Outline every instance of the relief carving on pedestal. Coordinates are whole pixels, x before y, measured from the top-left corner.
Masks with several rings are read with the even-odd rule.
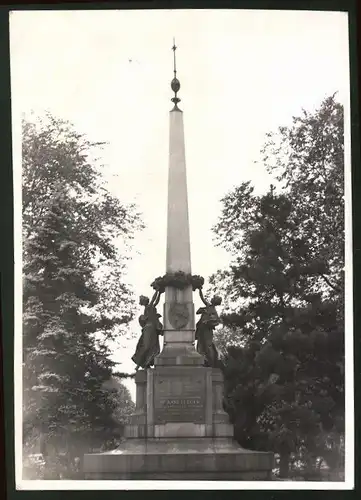
[[[179,303],[172,303],[169,307],[168,314],[168,318],[170,323],[173,328],[178,329],[184,328],[188,324],[190,317],[189,310],[187,304]]]

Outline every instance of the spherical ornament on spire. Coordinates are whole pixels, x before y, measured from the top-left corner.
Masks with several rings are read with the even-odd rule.
[[[171,87],[174,93],[178,93],[180,89],[180,84],[179,80],[175,77],[172,81],[171,83]]]
[[[180,111],[177,105],[180,101],[180,100],[177,96],[178,91],[179,93],[180,87],[180,83],[176,76],[177,75],[176,64],[176,58],[175,53],[176,49],[175,40],[173,40],[173,45],[172,49],[174,54],[174,67],[173,69],[174,73],[174,77],[172,81],[171,82],[171,88],[173,91],[175,95],[174,96],[171,100],[174,104],[174,106],[173,110],[177,110]]]

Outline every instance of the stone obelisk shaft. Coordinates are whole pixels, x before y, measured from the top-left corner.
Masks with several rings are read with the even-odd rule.
[[[175,107],[170,113],[169,150],[168,191],[167,235],[166,273],[173,273],[181,271],[187,274],[191,273],[190,235],[189,226],[188,200],[184,134],[183,112]],[[173,301],[177,295],[179,302],[192,302],[192,290],[190,286],[181,292],[170,287],[166,287],[165,298],[166,302]]]
[[[169,273],[180,271],[187,273],[191,273],[190,237],[189,228],[187,183],[184,136],[183,115],[182,111],[174,109],[170,113],[169,159],[168,190],[168,210],[167,233],[167,247],[166,272]]]

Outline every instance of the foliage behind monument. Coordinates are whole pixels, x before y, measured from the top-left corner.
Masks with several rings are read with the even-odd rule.
[[[24,426],[24,445],[30,445],[32,437],[41,438],[41,448],[47,459],[47,472],[50,477],[58,477],[61,468],[67,478],[75,466],[74,460],[84,452],[108,442],[111,447],[120,436],[119,425],[113,415],[117,413],[117,403],[111,393],[104,385],[111,377],[113,368],[106,340],[122,333],[126,324],[132,319],[133,299],[131,291],[125,281],[126,259],[117,247],[129,244],[134,233],[141,225],[134,207],[123,205],[106,190],[95,153],[99,153],[99,144],[92,143],[75,131],[71,124],[48,115],[39,121],[23,121],[23,266],[24,294],[23,298]],[[62,452],[66,455],[62,466],[58,463]]]
[[[281,127],[277,134],[269,134],[262,155],[262,161],[270,173],[277,177],[277,191],[273,186],[266,195],[257,196],[249,182],[243,184],[223,198],[223,209],[215,230],[218,243],[232,254],[230,268],[213,275],[212,282],[218,293],[221,288],[228,307],[222,317],[229,342],[224,359],[228,409],[235,423],[237,437],[244,446],[275,451],[281,455],[281,476],[287,476],[292,457],[300,458],[306,468],[314,470],[320,456],[333,468],[342,465],[342,448],[344,428],[344,204],[343,109],[333,96],[324,100],[319,109],[312,113],[305,112],[288,127]]]

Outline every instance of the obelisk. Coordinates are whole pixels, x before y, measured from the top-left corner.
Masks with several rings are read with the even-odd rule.
[[[136,389],[136,409],[124,431],[125,441],[115,450],[84,455],[84,475],[86,479],[103,479],[220,480],[262,480],[270,478],[273,465],[273,454],[242,449],[233,438],[233,428],[223,407],[223,376],[220,368],[205,362],[205,358],[194,348],[195,332],[195,315],[192,297],[194,288],[201,290],[204,280],[198,276],[191,275],[190,238],[183,119],[183,112],[178,108],[180,84],[176,74],[175,45],[173,43],[174,63],[174,77],[170,85],[175,95],[172,99],[174,106],[170,113],[167,244],[166,275],[156,279],[152,286],[156,290],[154,298],[165,292],[163,327],[164,343],[162,353],[155,355],[160,349],[153,350],[154,367],[149,363],[141,363],[135,375]],[[159,314],[153,315],[158,299],[144,302],[148,308],[140,318],[140,325],[143,326],[140,347],[147,346],[147,336],[154,339],[154,332],[159,330]],[[144,326],[148,316],[155,321]],[[206,309],[212,304],[205,303]],[[198,328],[198,339],[201,334]]]
[[[168,181],[167,228],[166,275],[180,272],[191,275],[191,267],[190,236],[189,223],[187,182],[184,133],[183,112],[178,106],[180,99],[177,95],[180,89],[180,83],[177,77],[176,60],[176,47],[174,42],[172,49],[174,61],[174,77],[170,84],[175,96],[171,100],[174,105],[169,114],[169,158]],[[191,284],[183,289],[167,286],[165,290],[164,319],[164,345],[162,353],[155,360],[155,365],[186,365],[203,364],[203,357],[198,354],[194,347],[194,318],[195,318],[192,289]]]
[[[175,52],[177,47],[173,44],[174,60],[174,77],[171,83],[171,87],[175,95],[171,100],[174,104],[174,108],[170,111],[169,144],[168,196],[167,229],[167,243],[166,272],[171,272],[182,271],[186,273],[191,273],[190,236],[189,227],[188,202],[187,182],[184,135],[183,112],[179,109],[178,104],[181,100],[176,96],[180,89],[180,83],[177,77]]]

